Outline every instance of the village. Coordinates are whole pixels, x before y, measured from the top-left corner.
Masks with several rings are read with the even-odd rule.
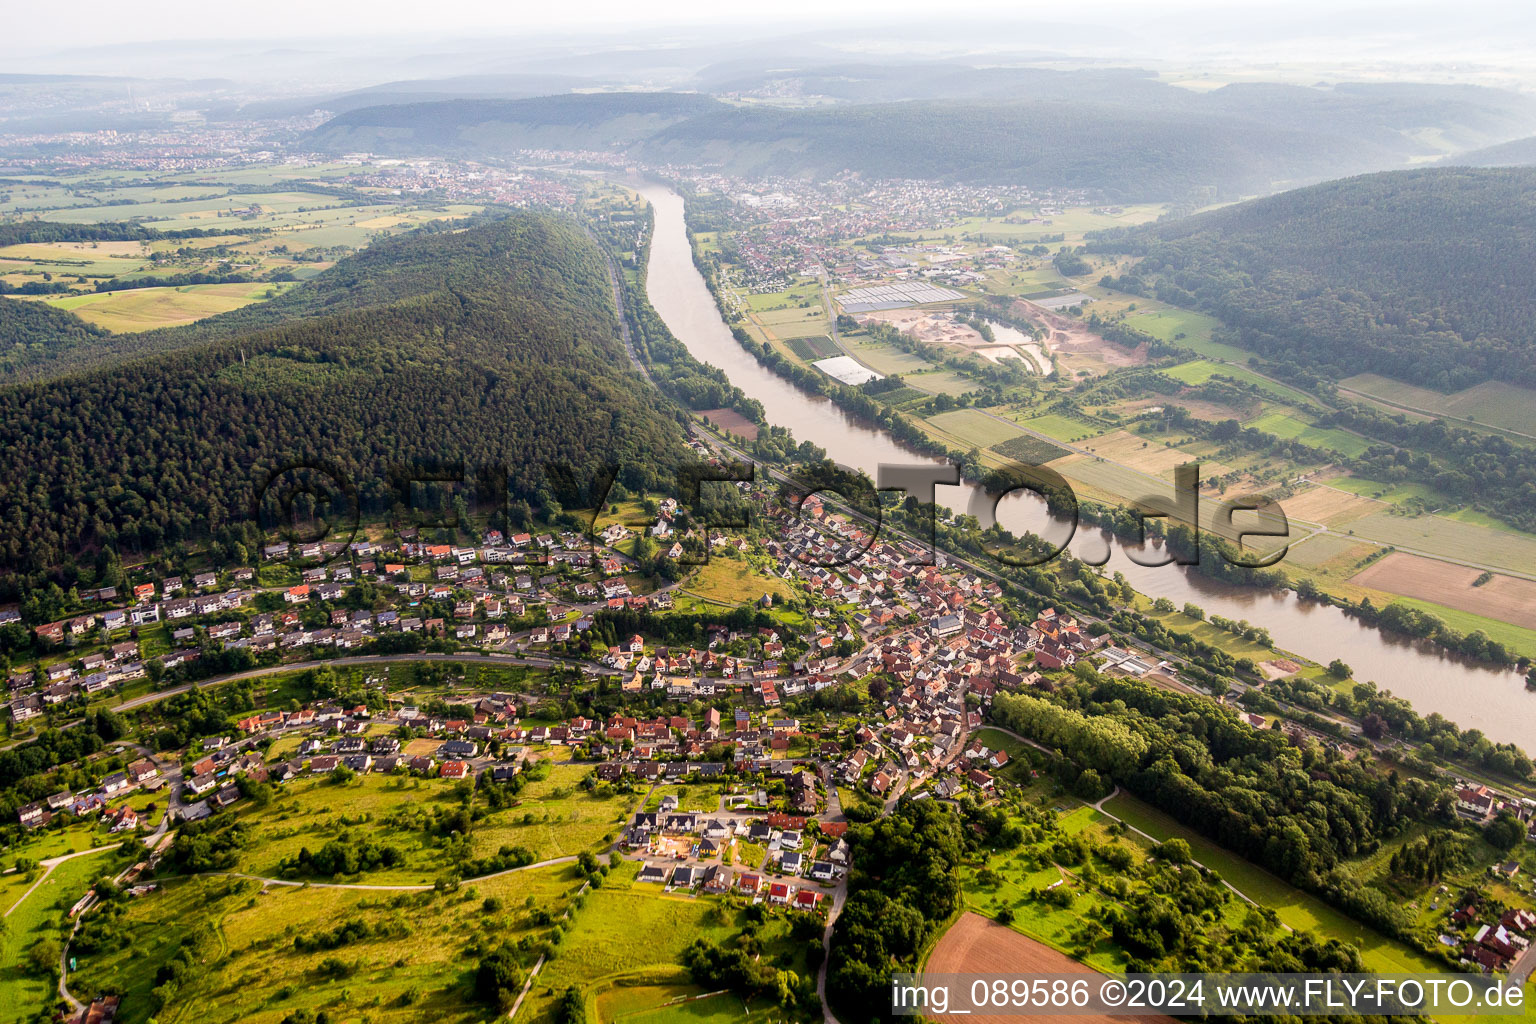
[[[158,688],[216,685],[233,674],[317,671],[351,673],[364,699],[254,708],[183,750],[153,750],[125,740],[95,785],[57,791],[18,808],[17,824],[36,835],[96,820],[103,838],[142,843],[151,853],[129,882],[136,897],[156,891],[136,879],[166,855],[178,828],[227,816],[260,819],[247,794],[314,781],[375,777],[453,785],[507,785],[547,763],[585,772],[593,784],[640,797],[603,849],[634,867],[634,884],[674,896],[725,897],[830,923],[844,897],[854,853],[845,836],[851,825],[887,811],[902,798],[988,805],[1034,785],[1053,752],[988,725],[990,705],[1000,692],[1051,691],[1082,665],[1188,692],[1175,666],[1050,606],[1022,614],[990,579],[892,534],[874,537],[867,525],[812,496],[795,508],[768,485],[736,483],[762,525],[739,533],[699,528],[673,498],[654,501],[655,514],[576,530],[487,531],[467,541],[424,526],[369,532],[369,540],[269,544],[257,564],[139,581],[130,572],[120,591],[88,596],[100,609],[43,623],[34,634],[57,652],[11,675],[12,730],[116,705],[124,715],[155,700]],[[709,611],[690,590],[698,577],[651,578],[634,557],[641,537],[665,559],[745,562],[764,587],[746,625],[710,624],[699,643],[668,641],[668,616]],[[1440,938],[1471,969],[1507,972],[1526,954],[1533,924],[1528,910],[1472,901],[1451,906]],[[1457,813],[1478,824],[1508,811],[1536,838],[1536,806],[1481,785],[1457,790]],[[454,672],[478,662],[532,672],[525,688],[480,691],[454,684]],[[549,716],[549,697],[570,685],[595,688],[616,712]],[[447,690],[391,683],[393,662],[436,658],[448,669]],[[1337,742],[1289,724],[1293,742]],[[1509,862],[1498,880],[1519,888],[1519,862]],[[1253,729],[1272,726],[1263,715],[1242,714]]]

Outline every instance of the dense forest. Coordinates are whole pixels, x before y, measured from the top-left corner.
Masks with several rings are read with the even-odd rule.
[[[72,223],[42,220],[29,220],[19,219],[0,222],[0,246],[63,242],[86,242],[193,238],[242,233],[239,229],[184,229],[165,231],[134,222],[108,221],[93,223]]]
[[[333,483],[293,505],[300,517],[326,512],[324,494],[340,494],[347,512],[384,513],[400,501],[395,469],[505,468],[505,486],[477,496],[492,503],[520,499],[550,506],[545,464],[568,464],[576,480],[593,479],[602,465],[614,465],[627,486],[656,485],[682,450],[676,411],[632,378],[619,345],[605,260],[575,222],[555,215],[524,213],[471,231],[414,234],[369,249],[305,290],[308,302],[335,310],[238,333],[207,344],[50,382],[24,383],[0,389],[0,441],[10,468],[0,486],[0,514],[10,526],[0,553],[0,568],[39,573],[101,548],[143,552],[204,536],[249,518],[268,479],[291,464],[320,465]]]
[[[41,354],[81,351],[103,343],[110,333],[88,323],[71,313],[40,302],[16,299],[0,299],[0,380],[13,379],[17,369],[35,362]]]
[[[717,163],[737,173],[831,175],[850,170],[877,177],[938,179],[1091,189],[1110,199],[1186,199],[1190,194],[1240,196],[1290,183],[1402,166],[1435,153],[1405,130],[1434,124],[1448,139],[1471,147],[1536,129],[1536,107],[1526,98],[1500,90],[1427,86],[1343,86],[1323,90],[1274,84],[1233,85],[1206,93],[1177,88],[1141,72],[955,68],[935,64],[916,69],[867,66],[809,69],[805,76],[780,70],[718,78],[718,91],[798,88],[855,102],[802,108],[731,106],[698,94],[624,93],[565,95],[518,100],[462,100],[381,106],[348,111],[317,129],[310,138],[314,147],[334,152],[364,149],[410,154],[505,155],[522,148],[621,149],[657,163]]]
[[[1132,274],[1115,279],[1119,287],[1212,312],[1235,330],[1238,342],[1275,362],[1322,375],[1340,376],[1369,371],[1449,392],[1490,379],[1536,385],[1536,169],[1438,168],[1371,175],[1305,188],[1186,219],[1100,233],[1090,243],[1090,250],[1142,255]]]

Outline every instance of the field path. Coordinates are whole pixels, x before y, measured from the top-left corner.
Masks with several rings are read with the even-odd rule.
[[[379,884],[314,882],[307,880],[282,879],[239,872],[217,871],[204,873],[208,875],[241,878],[278,886],[381,891],[426,891],[434,888],[435,884]],[[462,879],[460,883],[470,883],[494,879],[518,872],[533,870],[556,865],[577,862],[577,855],[554,858],[504,870],[485,875]]]
[[[29,887],[1,917],[8,917],[18,907],[41,885],[47,880],[57,866],[65,862],[80,857],[87,856],[119,848],[120,842],[109,845],[76,852],[44,860],[39,862],[45,869],[35,882]]]

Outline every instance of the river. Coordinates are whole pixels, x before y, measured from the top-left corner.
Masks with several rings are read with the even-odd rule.
[[[1465,729],[1477,729],[1495,741],[1516,743],[1529,752],[1536,743],[1536,695],[1526,691],[1520,674],[1468,661],[1423,642],[1395,638],[1363,625],[1333,607],[1300,601],[1292,594],[1228,586],[1177,566],[1146,567],[1132,560],[1124,549],[1098,530],[1079,530],[1070,547],[1076,555],[1098,562],[1108,553],[1107,572],[1121,572],[1141,593],[1199,605],[1209,613],[1252,622],[1268,630],[1277,646],[1323,664],[1340,657],[1353,668],[1355,678],[1375,681],[1380,688],[1410,701],[1421,715],[1437,712]],[[878,465],[933,461],[902,448],[889,435],[853,420],[829,400],[808,395],[763,366],[737,342],[720,315],[710,291],[692,261],[680,196],[665,185],[647,183],[636,187],[655,209],[655,229],[647,269],[647,295],[658,314],[695,357],[722,369],[736,386],[763,405],[768,420],[823,448],[834,461],[876,475]],[[1009,498],[999,510],[999,519],[1017,534],[1027,529],[1059,542],[1064,528],[1047,523],[1038,501]],[[940,488],[939,501],[952,508],[968,509],[971,488]]]

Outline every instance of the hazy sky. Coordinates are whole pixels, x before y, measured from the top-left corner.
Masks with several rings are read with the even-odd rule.
[[[1411,0],[1084,0],[1071,4],[1033,0],[961,0],[940,5],[927,0],[784,0],[746,4],[701,0],[579,0],[573,3],[531,3],[526,0],[462,0],[425,4],[417,0],[268,0],[256,6],[170,0],[85,0],[69,5],[67,18],[50,5],[9,4],[0,44],[8,72],[145,73],[155,54],[142,43],[211,41],[201,69],[196,51],[175,54],[161,74],[218,74],[241,78],[241,62],[224,63],[220,53],[262,54],[276,46],[344,54],[467,49],[552,43],[557,35],[589,45],[736,42],[823,29],[822,42],[868,52],[975,53],[1000,45],[1104,56],[1178,59],[1189,55],[1298,61],[1348,58],[1526,63],[1536,45],[1536,4],[1528,0],[1459,0],[1455,4]],[[931,23],[932,31],[915,29],[918,19]]]

